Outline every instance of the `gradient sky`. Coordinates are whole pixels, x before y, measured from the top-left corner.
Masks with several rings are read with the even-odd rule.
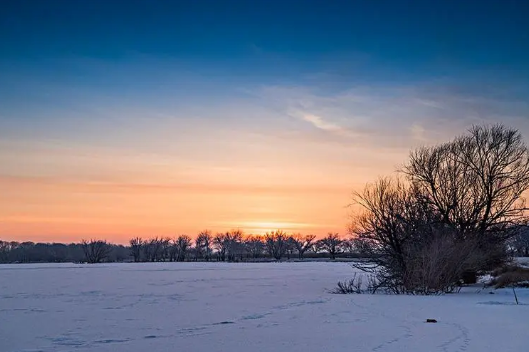
[[[351,192],[380,175],[390,174],[405,161],[410,148],[449,139],[473,124],[503,122],[529,136],[529,3],[525,1],[256,1],[219,1],[3,0],[0,12],[0,236],[1,240],[74,241],[90,237],[123,242],[134,236],[172,236],[182,233],[195,234],[203,228],[221,231],[239,227],[252,234],[276,229],[321,235],[329,231],[345,233]]]

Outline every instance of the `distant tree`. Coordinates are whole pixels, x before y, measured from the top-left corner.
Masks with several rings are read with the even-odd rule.
[[[113,244],[115,245],[110,244],[111,250],[109,255],[106,260],[106,261],[111,262],[123,262],[128,261],[132,258],[131,254],[131,250],[130,247],[118,244]]]
[[[362,255],[366,255],[369,251],[369,246],[367,242],[363,239],[360,238],[356,236],[355,236],[350,237],[350,238],[342,240],[341,248],[345,253],[357,255],[362,256]]]
[[[244,239],[244,243],[246,250],[246,251],[251,258],[256,259],[260,257],[263,253],[265,245],[261,237],[259,236],[249,235]]]
[[[135,237],[129,241],[131,250],[131,253],[133,257],[134,262],[140,262],[141,260],[141,254],[144,243],[143,239],[139,237]]]
[[[288,247],[289,237],[284,231],[280,230],[276,230],[265,234],[265,241],[266,249],[269,255],[275,259],[280,260],[284,256],[286,252]]]
[[[171,238],[167,237],[161,239],[161,248],[162,246],[160,260],[165,261],[171,260],[170,259],[170,254],[172,247]]]
[[[175,239],[173,244],[176,250],[176,260],[181,262],[185,261],[188,253],[192,245],[192,241],[190,237],[186,235],[180,235],[179,237]]]
[[[160,237],[155,237],[143,244],[144,249],[145,257],[147,261],[154,262],[161,260],[163,256],[164,243],[164,239]]]
[[[217,253],[217,257],[219,261],[225,261],[226,259],[226,253],[228,249],[228,242],[226,236],[226,234],[222,233],[217,233],[215,237],[214,236],[213,241],[214,248],[215,248]]]
[[[0,263],[7,263],[11,261],[11,253],[13,249],[17,248],[19,244],[17,242],[13,242],[3,241],[0,240]]]
[[[62,243],[53,243],[48,245],[48,256],[47,260],[51,262],[66,262],[68,259],[68,246]]]
[[[35,263],[82,262],[88,261],[85,254],[86,244],[84,247],[82,243],[72,243],[68,244],[58,243],[40,243],[26,242],[20,243],[14,242],[0,241],[0,262],[7,263]],[[107,244],[108,254],[103,261],[122,261],[128,259],[130,248],[118,245]],[[87,245],[92,241],[85,241]]]
[[[206,230],[199,233],[195,241],[195,248],[196,258],[204,259],[208,262],[210,260],[212,251],[212,243],[213,239],[210,230]]]
[[[225,235],[225,239],[227,243],[227,257],[228,261],[242,260],[243,252],[244,254],[243,237],[244,235],[242,231],[238,229],[229,231]]]
[[[68,253],[68,261],[76,263],[79,263],[85,260],[84,250],[83,252],[82,244],[75,243],[71,243],[67,245]]]
[[[304,236],[300,234],[296,234],[291,237],[291,240],[294,246],[297,251],[299,260],[300,259],[304,259],[304,255],[311,247],[316,237],[315,235],[306,235]]]
[[[328,235],[317,242],[319,248],[329,253],[331,259],[333,260],[336,258],[336,254],[339,252],[342,241],[338,233],[328,233]]]
[[[99,263],[105,260],[109,256],[111,248],[107,242],[102,240],[82,240],[81,245],[87,262],[92,264],[95,263]]]

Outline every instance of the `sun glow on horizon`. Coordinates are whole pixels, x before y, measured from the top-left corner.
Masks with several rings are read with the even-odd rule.
[[[306,223],[302,223],[283,221],[249,221],[240,223],[240,228],[244,229],[246,233],[250,234],[259,235],[264,235],[267,233],[278,230],[282,230],[289,233],[302,231],[304,229],[311,228],[313,225]]]

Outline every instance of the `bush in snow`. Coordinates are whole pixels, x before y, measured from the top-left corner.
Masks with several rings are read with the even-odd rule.
[[[357,265],[362,269],[376,274],[381,286],[395,293],[419,293],[424,294],[450,292],[457,288],[462,278],[466,277],[467,281],[475,281],[478,271],[491,269],[506,261],[506,242],[517,233],[520,225],[529,221],[524,213],[525,201],[521,194],[529,188],[529,152],[518,131],[498,125],[490,127],[473,127],[468,134],[441,145],[417,149],[411,153],[409,162],[403,167],[404,180],[384,178],[366,187],[363,192],[355,194],[354,203],[362,209],[355,217],[351,231],[362,241],[369,262]]]
[[[503,267],[492,272],[492,276],[494,277],[488,285],[493,286],[496,288],[515,287],[529,287],[529,268],[522,267],[513,265],[508,265]]]

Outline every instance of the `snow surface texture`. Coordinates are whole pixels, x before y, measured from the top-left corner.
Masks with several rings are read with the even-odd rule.
[[[353,270],[347,263],[312,263],[295,263],[227,264],[223,263],[174,263],[87,265],[64,264],[30,265],[0,265],[0,351],[119,351],[136,352],[153,351],[284,351],[288,352],[355,351],[445,351],[503,351],[529,351],[529,290],[517,290],[521,305],[515,306],[512,290],[499,290],[492,296],[489,289],[471,288],[462,293],[442,296],[342,295],[328,293],[338,281],[350,278]],[[425,323],[427,318],[437,319],[438,323]]]

